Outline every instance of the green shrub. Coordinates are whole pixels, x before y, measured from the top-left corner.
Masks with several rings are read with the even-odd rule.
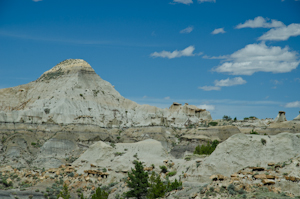
[[[160,178],[160,176],[155,174],[155,172],[152,172],[152,174],[149,179],[149,187],[148,191],[147,198],[151,199],[156,198],[164,197],[165,193],[166,193],[167,189],[166,185],[164,185]]]
[[[121,156],[126,153],[123,152],[115,152],[114,155],[117,156]]]
[[[169,177],[176,175],[177,171],[172,171],[168,173],[167,176],[171,176]]]
[[[187,156],[184,158],[186,161],[190,161],[191,159],[191,157],[190,156]]]
[[[168,170],[166,166],[164,165],[162,166],[160,166],[161,172],[164,173],[168,172]]]
[[[168,182],[167,189],[169,192],[173,190],[178,190],[182,189],[182,182],[181,181],[177,181],[177,179],[175,179],[175,181],[171,183],[170,182],[169,180]]]
[[[233,184],[231,184],[227,187],[227,191],[228,190],[230,195],[235,195],[236,194],[235,187]]]
[[[71,197],[67,186],[66,183],[63,187],[63,190],[58,194],[57,198],[62,197],[64,199],[70,199]],[[48,191],[51,192],[53,192],[53,188],[52,191],[51,190],[51,189]]]
[[[261,141],[261,142],[264,146],[266,144],[266,140],[262,138]]]
[[[258,133],[252,129],[253,130],[249,133],[252,134],[260,134]]]
[[[208,124],[211,126],[217,126],[218,124],[218,122],[209,122]]]
[[[107,199],[109,194],[104,190],[102,190],[99,186],[96,190],[96,192],[92,195],[92,199]]]
[[[215,149],[219,143],[219,141],[215,140],[212,143],[211,145],[210,142],[209,143],[208,141],[206,147],[205,145],[201,145],[201,148],[199,145],[195,148],[194,153],[195,154],[200,154],[198,155],[205,154],[210,155]]]
[[[224,115],[222,119],[228,121],[232,120],[232,118],[230,116]]]

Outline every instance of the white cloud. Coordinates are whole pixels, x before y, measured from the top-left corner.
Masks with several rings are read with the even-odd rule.
[[[149,97],[145,95],[144,97],[143,95],[143,99],[145,99]]]
[[[300,101],[294,101],[296,102],[291,102],[286,104],[285,107],[290,108],[300,108]]]
[[[224,87],[224,86],[226,87],[230,86],[239,85],[245,84],[248,82],[241,77],[236,77],[232,79],[229,78],[220,80],[216,80],[214,81],[215,85],[215,86]]]
[[[198,3],[211,2],[216,3],[216,0],[198,0]]]
[[[300,34],[300,24],[296,24],[294,23],[287,26],[282,27],[278,28],[275,28],[270,30],[264,34],[258,39],[261,40],[272,40],[283,41],[289,39],[289,37],[294,36],[299,36]]]
[[[43,0],[33,0],[31,1],[38,2]]]
[[[231,79],[229,78],[225,79],[217,80],[214,81],[214,86],[206,86],[198,87],[198,89],[201,89],[205,91],[217,90],[221,90],[221,87],[227,87],[231,86],[238,85],[246,84],[248,82],[241,77],[236,77]]]
[[[223,28],[217,28],[219,29],[215,29],[211,34],[218,34],[222,33],[222,34],[227,32],[223,30],[225,29]]]
[[[284,81],[275,80],[270,80],[272,83],[276,85],[284,83],[282,82]]]
[[[231,75],[251,75],[256,72],[261,72],[284,73],[289,72],[297,68],[300,62],[299,60],[298,53],[294,51],[289,51],[289,47],[282,48],[278,46],[269,46],[271,47],[266,46],[264,42],[258,44],[250,44],[239,50],[230,55],[227,62],[224,63],[212,70],[221,73],[228,73]]]
[[[214,110],[215,110],[215,106],[214,105],[209,105],[205,104],[197,106],[197,107],[201,109],[205,109],[209,111]]]
[[[239,24],[235,27],[238,29],[245,28],[274,28],[286,26],[280,21],[279,21],[272,19],[271,22],[266,22],[270,20],[268,18],[266,21],[266,19],[260,16],[257,17],[253,19],[255,20],[248,20],[244,23],[243,24]]]
[[[217,90],[217,91],[221,89],[221,87],[213,86],[201,86],[203,87],[198,87],[198,89],[203,89],[201,90],[208,91]]]
[[[189,33],[193,31],[194,27],[192,26],[190,26],[180,31],[181,34],[185,33]]]
[[[194,56],[193,52],[195,49],[195,47],[194,46],[190,46],[180,51],[176,50],[172,52],[169,51],[155,52],[151,54],[150,55],[150,56],[155,57],[169,58],[169,59],[185,56]]]
[[[194,2],[191,0],[174,0],[172,1],[177,3],[188,4],[186,5],[191,4]]]
[[[163,98],[166,100],[169,100],[171,98],[168,96]]]
[[[202,58],[207,59],[226,59],[230,57],[228,55],[218,56],[209,56],[206,55],[202,56]]]

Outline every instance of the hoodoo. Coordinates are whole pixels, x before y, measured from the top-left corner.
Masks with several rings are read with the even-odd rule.
[[[199,122],[212,119],[209,112],[192,105],[183,105],[175,103],[168,109],[161,109],[153,106],[145,105],[140,105],[121,96],[110,83],[102,79],[87,62],[81,59],[68,59],[58,64],[51,69],[42,74],[37,80],[24,85],[4,89],[0,89],[1,100],[0,101],[0,122],[15,123],[13,122],[38,124],[45,123],[70,124],[90,124],[97,125],[101,127],[128,127],[151,126],[168,126],[183,127],[187,125],[200,123]]]
[[[285,112],[283,111],[279,111],[278,115],[277,116],[274,120],[274,122],[282,122],[287,121],[285,114]]]

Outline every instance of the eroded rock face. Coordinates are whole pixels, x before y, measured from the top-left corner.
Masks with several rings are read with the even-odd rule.
[[[69,59],[58,64],[50,70],[45,72],[41,77],[34,81],[27,84],[5,89],[0,89],[0,122],[14,122],[38,124],[45,123],[70,124],[94,124],[103,127],[122,127],[155,126],[168,126],[183,127],[203,121],[212,119],[210,113],[204,109],[200,109],[195,106],[186,104],[182,106],[181,104],[175,103],[168,109],[162,109],[147,105],[140,105],[121,96],[110,83],[100,78],[88,63],[80,59]]]
[[[215,151],[208,157],[204,160],[199,168],[198,168],[196,173],[204,177],[203,180],[205,179],[208,173],[213,174],[222,174],[228,176],[233,173],[247,166],[258,166],[267,167],[269,162],[282,162],[299,155],[300,147],[300,133],[293,134],[289,133],[279,133],[281,134],[270,136],[254,135],[236,134],[232,136],[222,143],[218,145]]]

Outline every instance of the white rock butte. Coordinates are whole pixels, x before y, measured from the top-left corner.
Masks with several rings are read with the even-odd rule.
[[[101,127],[124,127],[159,126],[163,125],[168,126],[184,127],[184,126],[197,123],[203,120],[212,120],[210,113],[204,109],[200,109],[193,105],[173,103],[169,109],[161,109],[153,106],[145,105],[140,105],[121,96],[110,83],[100,78],[86,61],[79,59],[68,59],[58,64],[51,69],[47,71],[39,78],[35,81],[22,85],[10,88],[0,89],[0,122],[43,123],[72,124],[90,124],[97,125]]]

